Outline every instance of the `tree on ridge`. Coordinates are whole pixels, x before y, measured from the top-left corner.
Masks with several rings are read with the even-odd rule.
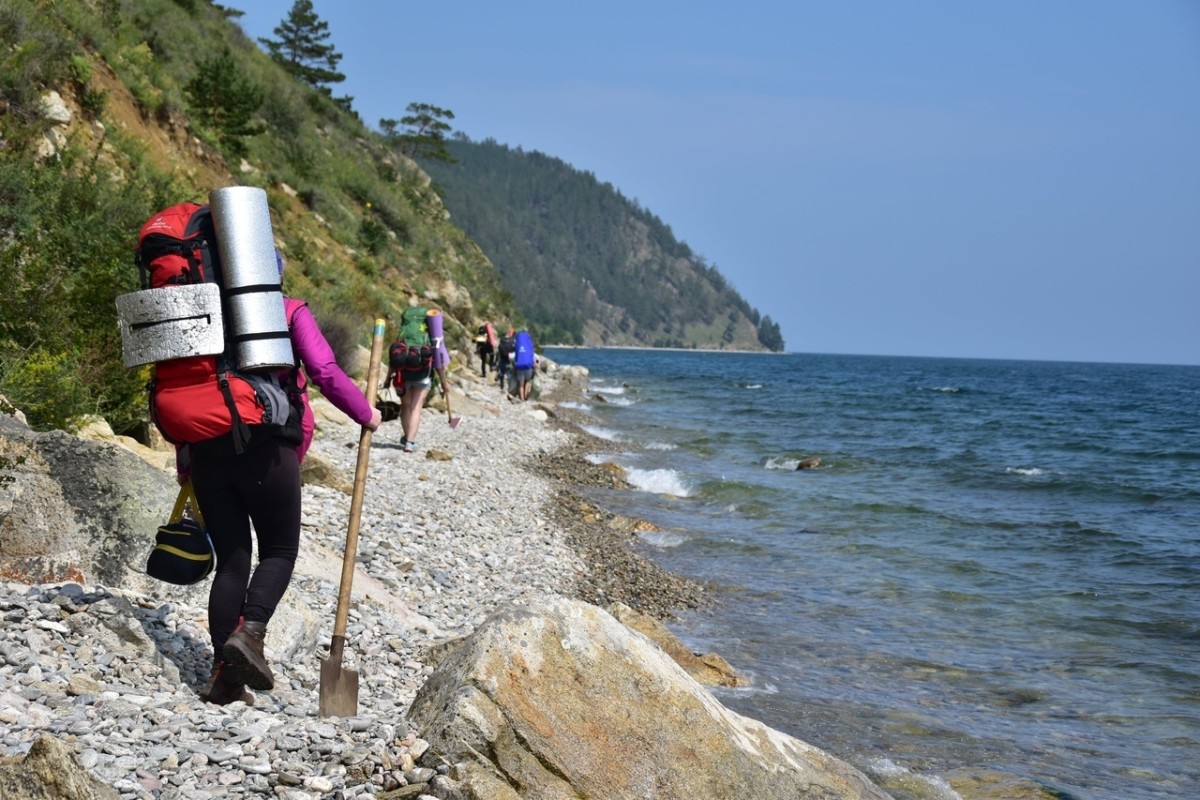
[[[312,0],[296,0],[285,19],[273,31],[279,40],[259,38],[273,60],[280,64],[288,73],[327,96],[332,97],[332,89],[327,85],[343,82],[346,76],[336,69],[343,55],[338,53],[333,45],[326,43],[330,36],[327,22],[320,19],[313,8]],[[351,97],[335,98],[338,104],[350,111]]]
[[[397,121],[393,119],[381,119],[379,125],[387,140],[397,145],[399,152],[410,158],[421,158],[453,163],[457,161],[446,147],[447,135],[451,133],[451,126],[445,121],[454,119],[454,112],[426,103],[414,103],[407,105],[408,115]],[[409,126],[403,133],[398,130],[399,125]]]

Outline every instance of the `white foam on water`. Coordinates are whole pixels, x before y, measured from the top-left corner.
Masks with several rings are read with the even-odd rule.
[[[607,404],[612,406],[625,407],[632,406],[638,402],[636,399],[628,397],[615,396],[608,400]]]
[[[594,387],[597,392],[608,395],[621,395],[625,394],[626,390],[624,386],[610,386],[598,385]]]
[[[800,463],[799,459],[793,458],[777,457],[773,457],[768,459],[764,465],[766,469],[773,470],[795,471],[798,467]]]
[[[618,435],[616,431],[598,426],[584,424],[580,426],[582,430],[598,438],[610,441],[618,441]]]
[[[558,404],[560,407],[587,412],[592,411],[592,406],[588,404],[572,401],[565,401]]]
[[[677,445],[667,443],[650,441],[652,442],[647,442],[642,445],[645,449],[649,450],[668,451],[677,449]]]
[[[648,544],[660,549],[668,549],[676,547],[687,541],[687,537],[677,533],[673,533],[662,531],[652,532],[639,533],[639,537]]]
[[[1022,468],[1010,467],[1006,469],[1006,473],[1028,476],[1040,476],[1044,474],[1044,471],[1038,468]]]
[[[690,490],[676,472],[670,469],[651,469],[647,470],[632,468],[627,470],[627,481],[636,488],[651,493],[687,497],[691,494]]]
[[[767,680],[757,671],[738,668],[740,672],[748,679],[748,683],[733,687],[713,687],[712,691],[718,695],[776,695],[780,694],[779,686]]]
[[[744,388],[751,390],[755,390],[764,388],[762,384],[747,384]]]
[[[867,762],[869,770],[882,777],[900,782],[917,785],[930,789],[928,793],[922,791],[919,796],[933,800],[963,800],[962,796],[953,789],[947,781],[935,775],[918,774],[884,757],[870,758]]]

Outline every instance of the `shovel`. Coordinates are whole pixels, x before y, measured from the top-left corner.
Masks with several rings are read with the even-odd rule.
[[[357,716],[358,686],[358,672],[342,667],[347,621],[356,556],[357,544],[372,433],[365,425],[361,431],[343,561],[339,594],[329,658],[321,661],[319,695],[319,716],[324,717],[334,716],[343,718]],[[386,321],[375,319],[372,349],[367,380],[367,400],[370,407],[374,407]]]
[[[449,388],[446,382],[444,369],[439,368],[439,374],[441,381],[443,395],[446,403],[449,426],[455,430],[461,421],[461,417],[454,416],[451,411],[451,403],[450,399]]]

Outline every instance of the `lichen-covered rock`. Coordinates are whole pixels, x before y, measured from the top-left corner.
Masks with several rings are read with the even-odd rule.
[[[29,583],[75,581],[144,589],[151,580],[144,575],[145,560],[159,525],[167,521],[178,489],[171,473],[150,464],[117,444],[82,440],[61,431],[36,433],[10,416],[0,414],[0,576]]]

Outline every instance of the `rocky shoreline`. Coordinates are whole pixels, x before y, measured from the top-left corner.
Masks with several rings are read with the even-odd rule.
[[[662,620],[670,619],[678,609],[704,607],[712,602],[713,588],[669,572],[638,552],[635,546],[638,531],[654,529],[649,523],[620,516],[601,509],[585,498],[583,490],[593,487],[608,488],[627,488],[619,471],[610,465],[592,463],[587,456],[608,451],[612,445],[580,429],[575,418],[561,412],[557,425],[571,434],[568,442],[554,452],[524,462],[527,469],[550,480],[555,487],[551,500],[550,514],[564,533],[569,545],[591,569],[579,578],[571,596],[602,607],[617,601]]]
[[[27,797],[12,776],[29,775],[21,760],[31,751],[58,753],[51,771],[71,770],[71,759],[114,797],[133,799],[277,796],[290,800],[367,795],[408,789],[432,792],[436,771],[416,765],[427,745],[404,715],[446,646],[475,629],[496,607],[549,595],[577,598],[603,607],[618,601],[656,618],[707,602],[707,588],[663,571],[632,548],[637,523],[602,511],[582,497],[582,488],[619,485],[620,475],[583,457],[605,446],[582,431],[550,399],[579,395],[571,382],[539,377],[542,402],[514,403],[493,384],[460,375],[452,400],[464,423],[452,431],[438,402],[425,409],[418,453],[402,452],[399,424],[386,424],[374,435],[344,666],[360,673],[359,715],[340,723],[317,717],[320,658],[327,654],[345,535],[349,481],[357,454],[358,429],[317,399],[319,433],[305,468],[303,541],[294,581],[269,631],[267,650],[277,667],[277,689],[256,693],[254,705],[211,706],[196,698],[211,659],[205,620],[205,584],[180,589],[136,575],[153,532],[150,528],[132,548],[125,580],[99,585],[80,567],[84,580],[0,583],[0,611],[6,620],[0,639],[0,757],[0,796]],[[32,461],[14,450],[51,434],[21,435],[6,423],[0,470]],[[27,475],[19,471],[0,488],[13,494],[0,502],[13,510],[35,499],[20,488]],[[159,498],[170,497],[174,485],[165,458],[152,468]],[[94,458],[95,443],[71,441],[72,455],[45,461]],[[6,579],[19,571],[11,560],[3,566]],[[51,517],[50,510],[33,507],[29,516]],[[84,563],[87,557],[73,550],[65,555]],[[55,751],[43,734],[63,745]]]
[[[399,424],[387,423],[373,437],[342,668],[359,673],[357,715],[343,719],[318,716],[322,659],[328,658],[360,431],[322,399],[313,399],[319,431],[304,467],[302,542],[294,579],[268,631],[267,653],[276,670],[276,688],[220,708],[197,698],[212,663],[206,619],[207,583],[181,588],[152,581],[143,572],[146,554],[176,495],[170,453],[116,437],[100,422],[77,435],[32,432],[17,418],[0,414],[0,778],[0,796],[8,800],[205,800],[214,798],[488,800],[589,797],[672,800],[697,798],[885,800],[890,796],[849,764],[722,706],[704,686],[739,686],[744,679],[717,655],[690,653],[661,623],[682,609],[719,608],[719,589],[669,573],[641,553],[638,534],[651,526],[598,508],[590,491],[627,488],[620,469],[594,457],[614,447],[579,427],[588,420],[571,407],[587,390],[586,371],[544,362],[534,400],[519,404],[473,374],[456,374],[451,399],[462,424],[451,426],[441,397],[425,409],[417,453],[403,451]],[[1038,788],[985,772],[955,782],[964,800],[1046,800]],[[902,800],[945,800],[937,785],[894,780],[874,775]]]

